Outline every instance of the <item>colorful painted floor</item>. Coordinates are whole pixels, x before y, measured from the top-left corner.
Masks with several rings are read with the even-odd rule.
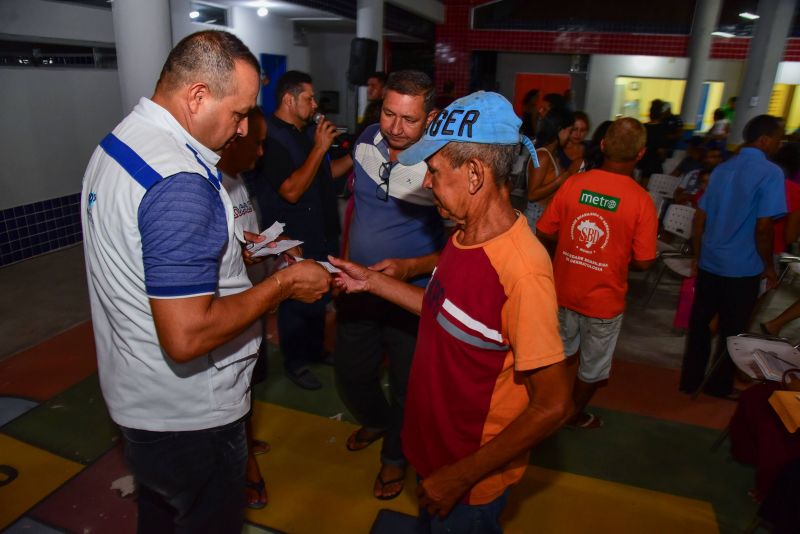
[[[544,532],[688,533],[741,532],[752,521],[757,507],[746,495],[753,482],[753,470],[731,461],[726,444],[713,453],[710,448],[732,413],[734,404],[702,396],[695,402],[677,393],[677,371],[617,360],[610,385],[599,393],[593,405],[606,421],[604,428],[590,431],[562,430],[534,450],[530,467],[522,483],[514,489],[503,520],[506,533]],[[90,324],[85,323],[0,363],[0,529],[12,533],[134,533],[136,506],[132,497],[123,498],[113,486],[127,475],[116,430],[108,417],[98,386]],[[316,369],[326,386],[316,393],[297,389],[280,373],[280,356],[272,350],[270,378],[256,389],[255,427],[257,436],[270,442],[273,450],[259,458],[270,489],[270,505],[261,511],[248,511],[246,532],[329,533],[402,532],[415,512],[413,474],[409,474],[405,493],[392,502],[380,502],[370,496],[378,460],[377,446],[358,453],[346,452],[343,442],[354,426],[333,385],[332,368],[321,366]]]

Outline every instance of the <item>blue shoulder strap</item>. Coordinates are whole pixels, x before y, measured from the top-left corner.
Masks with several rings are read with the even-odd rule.
[[[197,150],[187,143],[186,146],[194,155],[197,161],[205,170],[207,174],[207,178],[217,191],[219,191],[221,187],[221,173],[218,169],[216,178],[207,165],[203,161],[200,156]]]
[[[110,132],[100,143],[104,151],[112,158],[146,190],[148,190],[159,181],[164,178],[149,165],[130,147]],[[201,159],[197,150],[186,143],[187,148],[192,152],[199,164],[205,169],[209,181],[218,192],[221,187],[221,176],[219,170],[215,177],[210,169]]]
[[[135,180],[146,190],[148,190],[163,177],[150,166],[131,148],[112,133],[109,133],[100,143],[100,147],[113,159]]]

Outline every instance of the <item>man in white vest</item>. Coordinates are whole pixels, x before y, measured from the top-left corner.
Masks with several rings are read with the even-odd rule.
[[[121,427],[126,459],[138,482],[139,532],[240,532],[243,521],[245,466],[247,454],[244,419],[249,409],[249,381],[261,339],[258,318],[288,297],[311,303],[329,289],[329,273],[312,261],[297,263],[252,287],[242,257],[242,245],[235,236],[233,208],[216,168],[219,153],[234,137],[247,135],[247,115],[256,102],[259,85],[259,64],[241,40],[226,32],[206,31],[187,36],[169,53],[152,99],[145,98],[96,148],[84,177],[82,200],[84,244],[101,387],[112,418]]]

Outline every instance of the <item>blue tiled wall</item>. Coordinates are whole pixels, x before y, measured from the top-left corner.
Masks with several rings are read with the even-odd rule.
[[[0,211],[0,267],[82,241],[82,232],[80,218],[80,193],[33,203]]]

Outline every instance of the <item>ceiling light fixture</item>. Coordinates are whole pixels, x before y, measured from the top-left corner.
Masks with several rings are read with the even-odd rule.
[[[199,17],[200,15],[199,11],[192,11],[188,14],[191,19],[195,19]]]
[[[268,15],[269,11],[266,7],[263,6],[258,8],[257,13],[259,17],[264,17]]]
[[[756,20],[760,18],[760,16],[756,14],[745,11],[745,12],[738,13],[740,17],[749,20]]]
[[[722,31],[715,31],[710,34],[713,36],[721,37],[726,38],[731,38],[735,37],[735,35],[731,33]]]

